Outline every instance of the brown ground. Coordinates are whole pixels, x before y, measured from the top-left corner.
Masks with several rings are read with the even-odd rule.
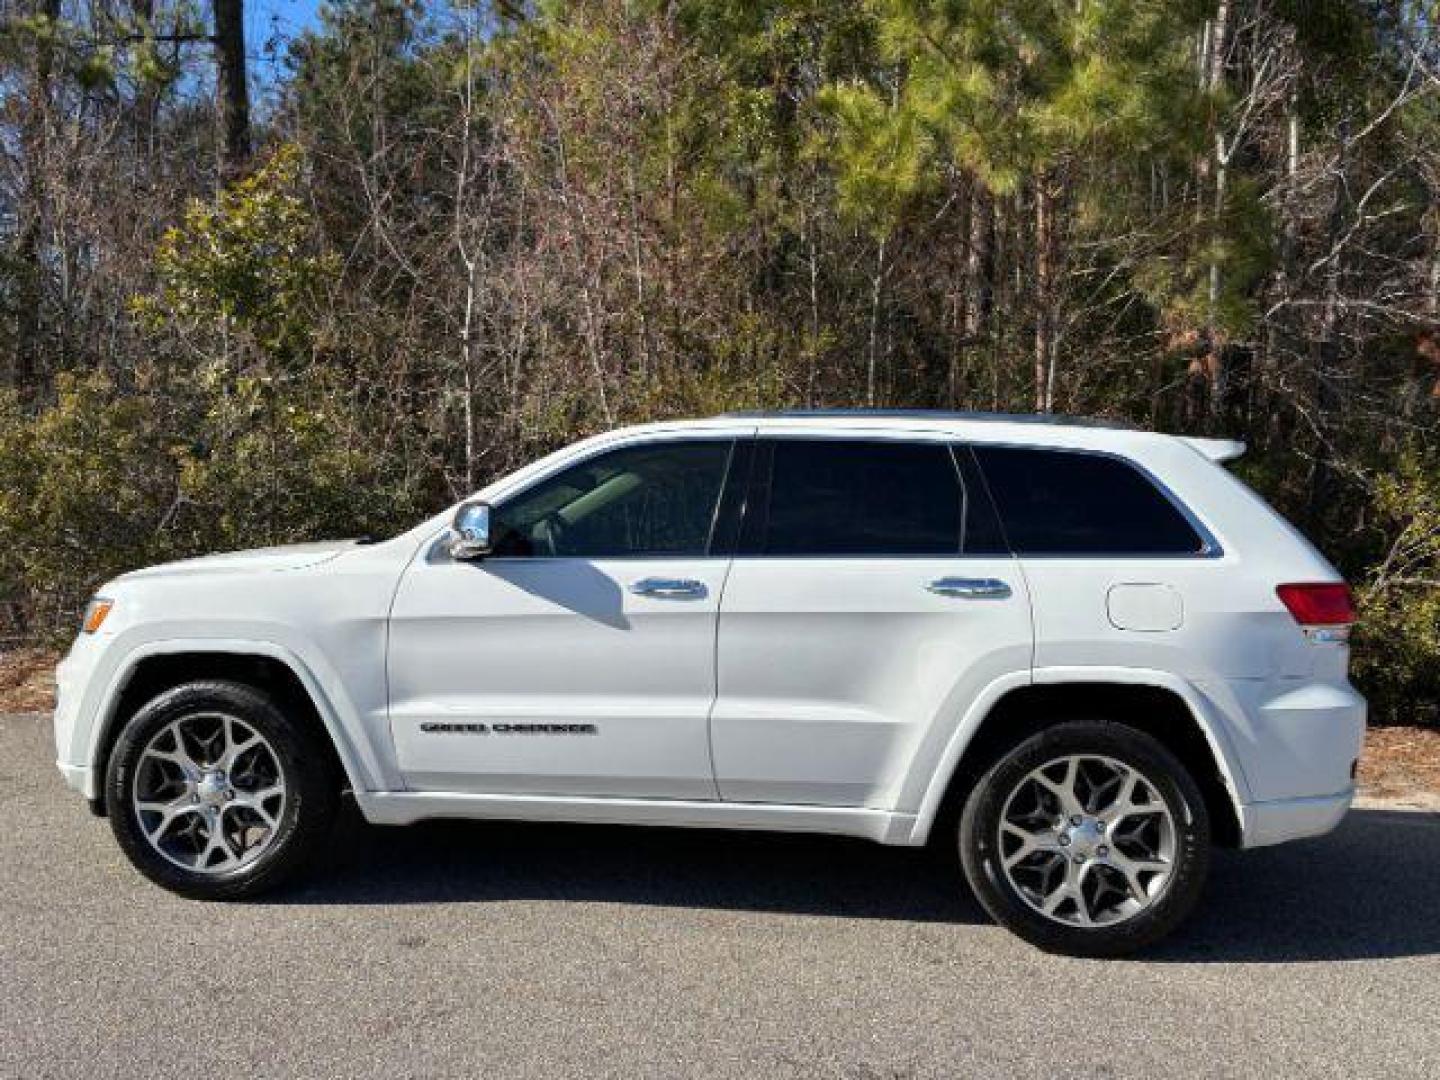
[[[1411,727],[1379,727],[1368,731],[1360,768],[1360,780],[1363,793],[1371,797],[1404,799],[1418,795],[1440,796],[1440,730]],[[53,668],[57,658],[53,653],[40,649],[20,649],[0,652],[0,713],[45,712],[52,708]]]
[[[44,712],[53,709],[53,669],[58,658],[53,652],[41,649],[22,648],[18,649],[0,649],[0,713]]]
[[[1367,733],[1360,768],[1361,790],[1368,796],[1381,798],[1402,798],[1419,793],[1440,796],[1440,729],[1396,726],[1371,728]]]

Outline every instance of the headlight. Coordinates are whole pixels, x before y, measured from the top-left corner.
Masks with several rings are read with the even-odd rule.
[[[99,630],[113,607],[113,601],[107,598],[97,596],[91,599],[85,609],[81,629],[83,633],[92,634]]]

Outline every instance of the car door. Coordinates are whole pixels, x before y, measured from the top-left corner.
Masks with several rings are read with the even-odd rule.
[[[423,549],[403,576],[392,609],[388,657],[391,726],[399,767],[411,789],[488,793],[714,799],[706,722],[715,691],[714,652],[717,611],[730,558],[715,552],[718,511],[735,448],[733,435],[654,439],[607,449],[539,479],[493,507],[493,554],[478,561],[454,561],[439,540]]]
[[[936,754],[967,704],[995,678],[1030,669],[1032,641],[1029,602],[1023,575],[1007,550],[978,479],[962,481],[975,467],[941,436],[885,437],[844,434],[763,437],[759,439],[739,548],[726,587],[719,619],[717,698],[710,726],[718,788],[724,800],[894,808],[909,765],[921,750]]]

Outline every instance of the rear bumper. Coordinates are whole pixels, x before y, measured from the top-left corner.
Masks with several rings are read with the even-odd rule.
[[[1290,798],[1243,805],[1239,807],[1243,847],[1248,849],[1326,834],[1337,826],[1350,808],[1354,795],[1353,789],[1333,795]]]
[[[1366,722],[1366,701],[1347,684],[1293,680],[1236,680],[1227,684],[1233,707],[1223,709],[1232,743],[1239,756],[1249,791],[1242,801],[1256,804],[1334,796],[1353,788],[1354,766],[1359,756]]]
[[[1364,736],[1367,709],[1364,699],[1342,678],[1335,680],[1283,679],[1258,680],[1243,679],[1200,685],[1217,720],[1223,723],[1226,749],[1233,754],[1236,808],[1241,829],[1241,847],[1252,848],[1321,835],[1335,829],[1349,808],[1355,793],[1355,772]]]

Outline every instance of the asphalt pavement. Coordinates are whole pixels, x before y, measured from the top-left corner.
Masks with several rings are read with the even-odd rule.
[[[569,1077],[1109,1077],[1440,1076],[1440,814],[1357,809],[1335,835],[1277,849],[1218,855],[1200,913],[1172,940],[1140,959],[1100,962],[1046,956],[990,924],[945,857],[844,839],[590,826],[434,823],[399,829],[368,827],[351,812],[310,880],[264,902],[218,906],[182,900],[144,882],[54,769],[48,721],[32,715],[0,719],[0,1076]]]

